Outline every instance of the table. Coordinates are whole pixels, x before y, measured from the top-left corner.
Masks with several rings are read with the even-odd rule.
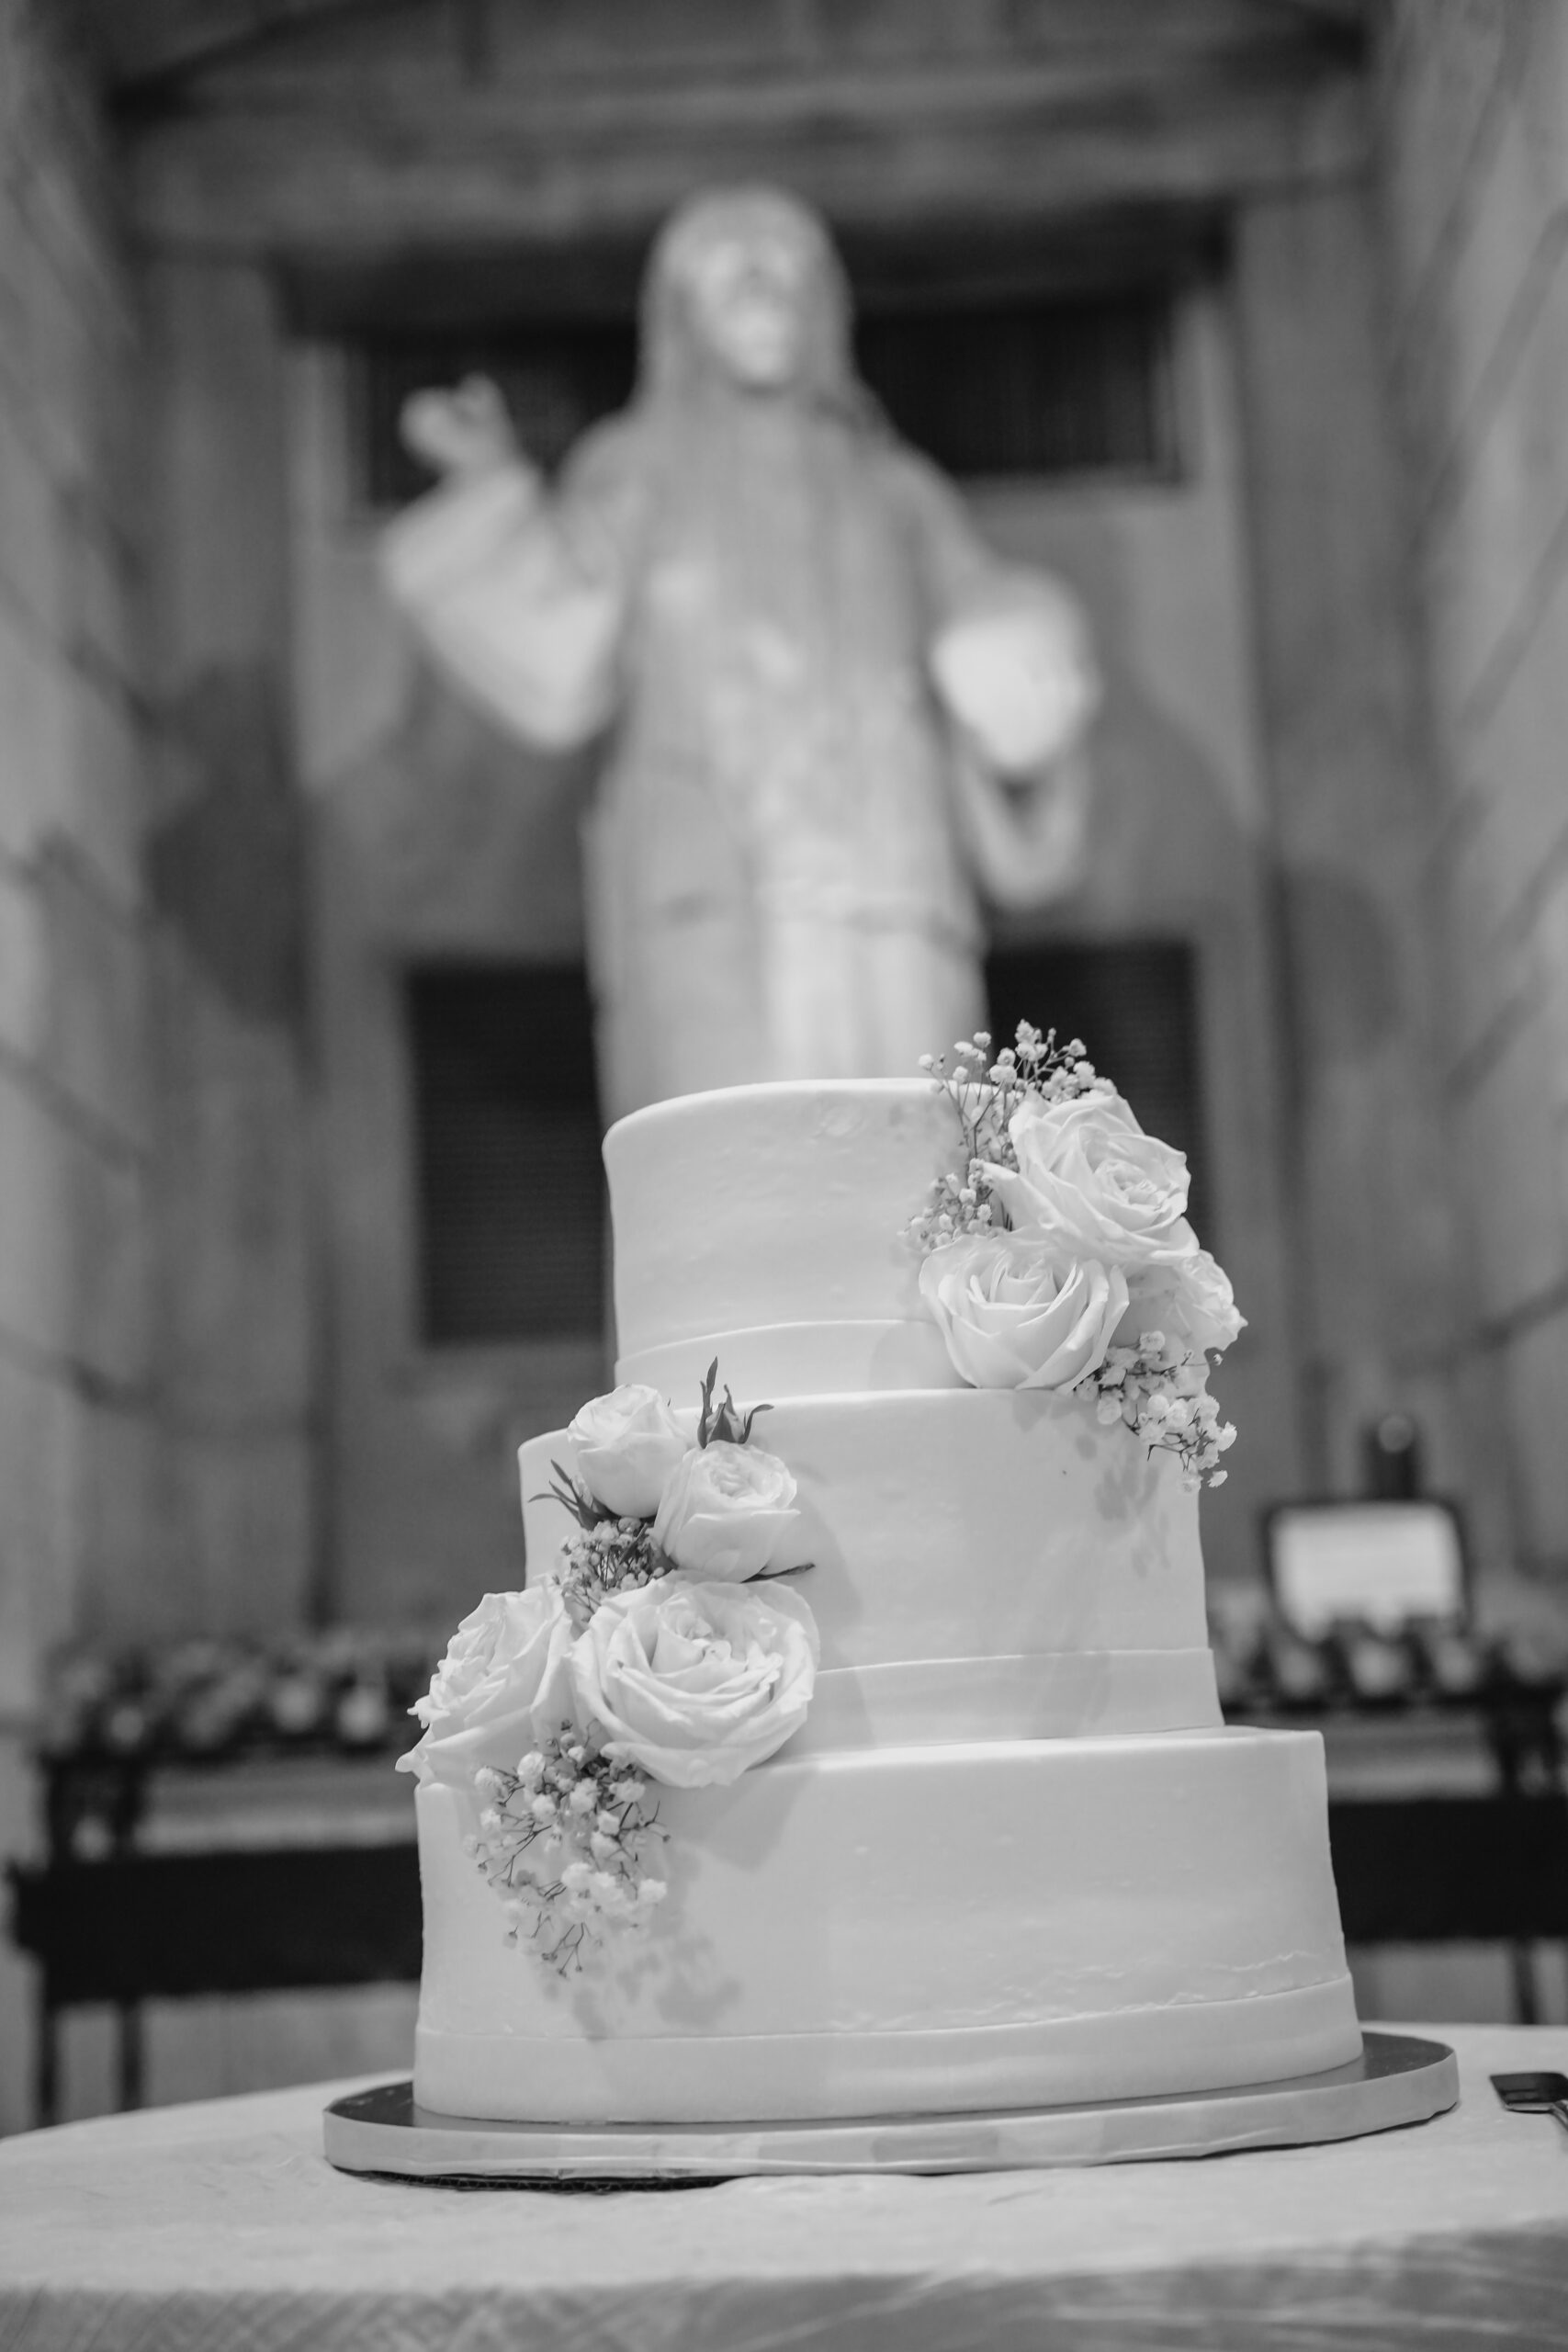
[[[1493,2070],[1568,2066],[1568,2029],[1421,2028],[1457,2049],[1463,2084],[1460,2109],[1419,2128],[1336,2146],[1077,2172],[739,2181],[705,2188],[598,2194],[437,2189],[335,2175],[321,2157],[321,2109],[352,2085],[318,2086],[68,2125],[0,2144],[0,2348],[13,2352],[1334,2352],[1420,2345],[1421,2352],[1562,2352],[1568,2340],[1568,2139],[1550,2119],[1507,2115],[1486,2081]]]

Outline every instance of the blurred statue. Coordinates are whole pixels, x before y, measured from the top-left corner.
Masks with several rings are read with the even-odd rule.
[[[981,545],[952,488],[891,432],[852,370],[846,283],[821,223],[793,198],[761,189],[703,194],[681,207],[659,237],[645,280],[639,380],[629,408],[583,436],[553,494],[514,443],[499,391],[483,379],[413,397],[402,418],[407,443],[444,478],[387,531],[384,567],[391,592],[451,678],[521,739],[562,749],[610,729],[609,752],[585,834],[590,954],[603,1097],[611,1115],[669,1094],[763,1078],[902,1074],[983,1019],[976,887],[1005,905],[1039,901],[1071,888],[1081,873],[1088,777],[1082,742],[1100,692],[1077,606],[1054,581],[1004,566]]]

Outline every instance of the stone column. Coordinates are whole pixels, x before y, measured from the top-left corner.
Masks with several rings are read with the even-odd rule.
[[[1460,1455],[1450,1387],[1463,1308],[1436,1069],[1435,950],[1427,886],[1432,797],[1422,753],[1409,591],[1400,555],[1400,469],[1382,373],[1375,213],[1365,191],[1350,186],[1261,199],[1240,214],[1235,244],[1235,291],[1246,427],[1257,650],[1273,841],[1277,959],[1290,1121],[1286,1157],[1298,1274],[1296,1299],[1308,1399],[1307,1454],[1314,1480],[1343,1493],[1359,1486],[1359,1434],[1369,1420],[1395,1407],[1414,1411],[1427,1434],[1428,1468],[1441,1484],[1463,1483]]]
[[[314,1442],[302,955],[302,827],[289,759],[287,517],[282,353],[266,275],[254,266],[157,258],[149,272],[154,447],[154,683],[157,802],[146,858],[153,922],[158,1142],[158,1370],[164,1441],[163,1541],[146,1606],[158,1619],[217,1631],[276,1630],[310,1609],[315,1582]]]

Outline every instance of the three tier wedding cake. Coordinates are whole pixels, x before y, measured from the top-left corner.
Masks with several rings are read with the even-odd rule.
[[[618,1387],[521,1452],[528,1588],[488,1596],[459,1628],[432,1685],[413,1752],[426,1928],[414,2097],[445,2115],[550,2122],[779,2120],[1032,2107],[1274,2081],[1343,2065],[1361,2050],[1329,1865],[1322,1744],[1316,1735],[1223,1728],[1207,1642],[1196,1499],[1233,1438],[1207,1391],[1209,1361],[1240,1328],[1228,1283],[1186,1222],[1186,1170],[1082,1057],[1028,1028],[994,1060],[983,1037],[920,1080],[761,1084],[666,1102],[619,1122],[604,1142],[615,1227]]]

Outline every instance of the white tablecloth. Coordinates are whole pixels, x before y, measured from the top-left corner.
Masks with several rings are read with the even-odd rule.
[[[1486,2079],[1493,2070],[1568,2065],[1568,2030],[1418,2029],[1457,2048],[1463,2088],[1459,2109],[1427,2125],[1334,2146],[1084,2171],[746,2181],[688,2190],[602,2194],[441,2189],[335,2174],[321,2155],[321,2109],[351,2085],[317,2086],[72,2125],[0,2144],[0,2352],[338,2352],[350,2346],[390,2352],[1307,2352],[1420,2346],[1422,2352],[1561,2352],[1568,2344],[1568,2137],[1550,2120],[1505,2113]]]

